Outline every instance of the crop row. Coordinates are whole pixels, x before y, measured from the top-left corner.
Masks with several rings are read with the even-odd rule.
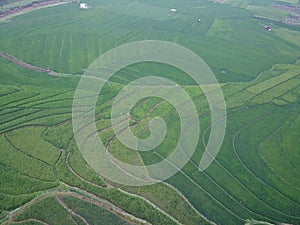
[[[23,128],[9,132],[8,132],[6,136],[15,147],[15,148],[20,149],[24,152],[49,164],[52,165],[56,162],[60,154],[59,149],[56,148],[41,138],[41,134],[45,128],[41,127],[26,127],[28,128]]]
[[[1,135],[0,137],[1,153],[0,151],[1,157],[1,164],[5,165],[10,168],[17,170],[20,173],[24,175],[42,180],[48,181],[52,181],[56,179],[54,173],[53,168],[49,165],[18,150],[11,145],[4,136],[5,135]]]

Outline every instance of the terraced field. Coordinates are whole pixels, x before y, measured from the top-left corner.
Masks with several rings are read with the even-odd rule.
[[[299,25],[299,15],[300,13],[298,5],[300,3],[296,0],[284,0],[266,1],[244,0],[228,0],[222,1],[216,1],[236,7],[244,8],[252,12],[254,16],[264,19],[274,21],[278,21],[289,24]]]
[[[87,10],[81,10],[73,3],[42,9],[15,17],[9,22],[0,22],[0,51],[26,63],[41,68],[49,68],[54,71],[56,76],[24,67],[6,58],[0,57],[0,156],[0,222],[6,224],[212,224],[262,224],[261,220],[273,224],[300,224],[299,151],[300,108],[299,104],[300,88],[300,42],[299,27],[278,23],[273,20],[266,20],[255,17],[247,9],[239,8],[230,0],[225,5],[207,1],[180,0],[172,1],[111,1],[101,0],[88,2],[92,7]],[[109,154],[119,160],[134,165],[148,165],[162,160],[169,156],[179,140],[180,123],[178,114],[171,104],[160,98],[148,96],[135,104],[130,113],[129,129],[139,138],[144,139],[150,135],[148,125],[152,118],[161,117],[167,125],[168,131],[161,145],[149,152],[137,152],[124,146],[117,138],[111,122],[111,108],[119,92],[131,81],[148,76],[160,76],[173,80],[187,92],[195,104],[201,127],[197,147],[189,162],[177,173],[166,181],[148,186],[131,187],[114,183],[101,177],[83,158],[74,137],[72,122],[72,106],[76,87],[83,73],[96,58],[110,49],[125,43],[145,39],[165,40],[185,46],[203,58],[219,80],[225,98],[227,110],[227,126],[223,144],[217,157],[207,170],[200,172],[198,166],[208,141],[212,125],[209,105],[203,92],[187,74],[180,70],[160,63],[146,62],[131,65],[117,72],[105,85],[98,97],[95,112],[97,131]],[[261,25],[271,23],[273,31],[268,33]],[[177,8],[175,13],[170,8]]]

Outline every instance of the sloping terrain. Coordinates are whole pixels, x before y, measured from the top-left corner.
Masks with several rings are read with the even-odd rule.
[[[39,10],[13,18],[11,22],[0,24],[0,51],[34,67],[22,66],[7,58],[0,57],[0,178],[0,199],[1,223],[10,224],[139,224],[147,223],[158,224],[242,224],[263,221],[274,224],[285,223],[300,224],[299,153],[300,109],[299,105],[300,87],[300,27],[273,23],[271,33],[262,26],[270,23],[253,15],[246,9],[238,8],[229,1],[223,4],[206,1],[110,1],[102,0],[88,3],[93,7],[81,11],[76,3],[72,3]],[[111,124],[111,107],[117,95],[126,84],[138,78],[154,75],[171,79],[182,87],[191,97],[195,103],[201,126],[198,146],[189,162],[174,176],[164,182],[150,186],[130,187],[116,184],[104,179],[91,168],[83,158],[74,139],[72,123],[72,107],[75,90],[82,74],[97,57],[112,48],[122,44],[145,39],[165,40],[185,46],[203,58],[214,72],[221,85],[227,108],[227,127],[223,145],[213,164],[203,172],[197,170],[211,130],[209,107],[201,89],[181,70],[158,63],[142,63],[131,65],[117,72],[104,87],[97,100],[96,113],[96,124],[99,136],[112,156],[124,162],[136,165],[147,165],[164,159],[171,154],[178,141],[179,119],[174,106],[159,98],[148,97],[137,103],[130,113],[130,128],[137,137],[144,138],[149,136],[148,123],[153,118],[162,117],[169,128],[164,142],[152,151],[139,153],[127,148],[117,139]],[[34,71],[35,67],[48,68],[55,72],[55,76],[44,72]],[[175,13],[170,8],[177,8]]]

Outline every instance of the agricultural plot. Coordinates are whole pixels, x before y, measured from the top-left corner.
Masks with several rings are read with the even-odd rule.
[[[117,224],[115,225],[122,224],[126,225],[130,223],[128,223],[125,221],[121,219],[116,215],[105,209],[91,203],[77,199],[78,198],[70,197],[67,196],[61,199],[64,201],[67,206],[71,208],[77,213],[80,215],[85,215],[86,221],[90,224]]]
[[[72,3],[39,10],[13,18],[10,23],[0,23],[0,50],[29,64],[58,72],[57,76],[30,70],[1,57],[0,62],[0,214],[0,222],[6,224],[39,224],[43,222],[51,224],[139,224],[147,222],[154,224],[261,224],[300,223],[299,156],[299,128],[300,65],[299,28],[274,22],[273,17],[283,19],[269,7],[271,1],[224,1],[220,4],[209,1],[178,0],[174,1],[136,1],[102,0],[89,3],[93,6],[87,10],[79,10],[77,5]],[[181,126],[178,113],[172,104],[158,97],[147,97],[137,102],[129,113],[129,125],[123,130],[129,130],[138,138],[145,139],[150,136],[149,122],[158,116],[164,120],[168,130],[161,144],[150,151],[138,152],[128,148],[116,137],[111,120],[111,110],[117,95],[130,81],[149,76],[166,77],[184,88],[195,104],[200,123],[199,140],[194,153],[183,168],[163,183],[142,187],[130,187],[116,184],[102,177],[87,163],[80,152],[73,134],[72,117],[73,98],[80,77],[88,66],[100,55],[112,48],[122,44],[145,39],[164,40],[185,46],[203,58],[212,70],[221,84],[227,108],[227,129],[220,152],[209,168],[201,172],[198,167],[208,141],[212,125],[209,105],[203,92],[187,74],[177,68],[159,63],[147,62],[134,64],[120,70],[110,79],[99,94],[95,108],[96,132],[90,134],[85,143],[89,142],[91,136],[98,135],[105,146],[108,154],[121,161],[133,165],[149,165],[163,160],[171,155],[179,140]],[[261,25],[267,22],[253,15],[267,9],[274,27],[270,33]],[[204,87],[212,93],[215,88],[214,84]],[[296,5],[292,0],[285,4]]]
[[[103,207],[99,202],[90,200],[90,202],[83,198],[79,199],[77,195],[71,193],[64,195],[59,195],[57,194],[44,197],[40,199],[33,205],[29,205],[25,208],[17,215],[13,219],[18,223],[24,223],[28,222],[32,223],[37,222],[38,224],[41,222],[46,222],[52,224],[87,224],[129,224],[118,215],[111,212]],[[84,215],[85,217],[80,216]]]
[[[43,199],[32,206],[31,207],[27,207],[20,215],[16,216],[15,221],[23,221],[36,219],[37,221],[35,222],[43,221],[47,221],[48,223],[55,224],[75,224],[72,220],[71,216],[67,209],[66,209],[57,201],[55,197],[49,197],[44,199]],[[52,215],[55,214],[55,216]]]
[[[27,154],[32,157],[40,160],[48,164],[53,165],[57,161],[60,154],[59,149],[56,148],[52,145],[44,141],[41,137],[41,132],[45,129],[36,127],[34,128],[25,128],[17,130],[12,131],[7,134],[7,138],[13,146],[26,154]]]
[[[280,62],[293,62],[297,57],[297,51],[280,39],[270,40],[270,34],[266,33],[257,20],[253,19],[251,14],[246,10],[205,2],[200,5],[191,1],[185,4],[173,3],[174,7],[182,7],[177,14],[170,14],[168,3],[155,2],[151,4],[137,3],[128,8],[128,3],[122,3],[117,7],[113,4],[109,5],[95,2],[91,11],[78,11],[77,6],[68,4],[63,6],[40,10],[14,18],[19,27],[16,29],[8,24],[1,24],[1,28],[5,30],[0,42],[1,50],[31,64],[43,67],[49,67],[56,72],[73,73],[83,73],[90,63],[101,54],[115,46],[132,41],[147,39],[157,39],[173,41],[191,49],[202,57],[209,65],[218,78],[222,81],[251,80],[260,72],[269,68],[274,64]],[[206,32],[216,29],[217,23],[213,26],[215,20],[211,15],[215,16],[218,21],[224,21],[231,26],[231,32],[236,35],[228,36],[221,23],[216,38],[211,38]],[[31,20],[31,16],[41,18],[28,25],[27,21]],[[154,7],[156,13],[153,15],[147,10]],[[52,20],[50,26],[43,26],[48,20]],[[224,34],[229,41],[223,41]],[[258,60],[258,55],[265,60]],[[252,42],[245,41],[250,37]],[[284,54],[279,50],[286,49]],[[199,17],[203,22],[197,22]],[[26,33],[30,35],[22,37]],[[180,77],[179,74],[172,77]],[[141,18],[140,14],[146,15]],[[236,55],[241,57],[232,57]],[[242,23],[236,21],[243,21]]]
[[[280,0],[272,1],[264,0],[266,1],[238,0],[227,0],[223,1],[221,0],[217,2],[230,5],[236,7],[244,8],[252,12],[254,16],[264,19],[269,20],[290,24],[299,25],[299,16],[300,12],[298,6],[299,2],[296,0]]]

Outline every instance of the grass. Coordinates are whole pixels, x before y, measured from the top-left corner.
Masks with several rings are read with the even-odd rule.
[[[4,193],[0,193],[1,210],[10,211],[14,210],[15,209],[21,205],[25,204],[26,203],[32,199],[34,198],[34,194],[20,195],[9,195]]]
[[[50,224],[85,224],[86,220],[90,224],[130,224],[119,215],[115,214],[99,205],[95,204],[98,202],[92,201],[90,202],[76,197],[70,193],[62,195],[57,195],[57,194],[44,197],[36,200],[34,204],[29,205],[23,209],[15,216],[13,221],[17,223],[33,222],[37,222],[41,221],[46,222]]]
[[[264,0],[260,1],[252,0],[240,0],[242,1],[234,0],[227,0],[223,2],[223,3],[236,7],[243,8],[249,10],[255,17],[260,18],[265,20],[264,22],[268,24],[269,25],[274,26],[274,23],[280,22],[288,24],[292,24],[296,25],[299,23],[296,19],[292,19],[288,17],[291,16],[299,15],[299,11],[298,13],[297,10],[293,11],[294,10],[283,9],[287,6],[296,9],[298,8],[299,4],[300,3],[295,0],[285,0],[281,1],[281,0],[274,1]],[[282,8],[278,7],[274,7],[277,5],[283,6]]]
[[[289,128],[287,129],[282,138],[282,147],[286,156],[290,163],[298,173],[299,170],[299,167],[297,163],[296,162],[298,161],[299,157],[298,150],[297,146],[299,141],[297,138],[297,130],[299,127],[299,115],[294,122],[295,123],[291,124]]]
[[[67,196],[62,198],[62,199],[66,204],[67,206],[71,208],[77,213],[80,215],[84,215],[84,216],[89,224],[114,224],[118,225],[125,224],[123,225],[131,224],[121,218],[117,215],[103,208],[88,202],[72,197]]]
[[[273,99],[273,98],[281,96],[287,93],[295,88],[297,88],[300,80],[299,81],[299,76],[292,79],[291,79],[279,85],[274,87],[270,90],[268,90],[264,92],[258,96],[257,95],[253,101],[255,101],[258,103],[265,103]]]
[[[42,138],[55,146],[60,149],[67,149],[69,141],[72,139],[73,135],[73,131],[71,122],[68,122],[54,126],[51,126],[44,130],[45,131],[41,134]]]
[[[231,25],[229,20],[224,20],[217,18],[216,18],[213,23],[211,27],[207,33],[207,36],[211,38],[219,38],[227,40],[230,40],[231,35],[232,31]]]
[[[69,145],[69,149],[70,149],[72,154],[71,154],[69,163],[76,172],[87,180],[92,182],[97,185],[101,186],[105,186],[105,182],[104,179],[91,168],[82,157],[74,140],[72,140]]]
[[[40,222],[29,220],[30,221],[19,222],[13,223],[15,222],[9,223],[13,225],[19,224],[26,225],[40,225]]]
[[[212,69],[220,81],[245,80],[253,79],[258,73],[279,62],[290,62],[296,59],[297,53],[288,41],[277,38],[270,42],[270,34],[266,33],[259,24],[258,20],[251,19],[251,15],[245,10],[205,2],[206,9],[193,10],[196,4],[192,1],[186,2],[184,8],[177,14],[169,16],[168,4],[155,1],[150,4],[138,3],[129,8],[126,1],[117,7],[112,5],[104,7],[103,3],[93,3],[93,9],[86,11],[78,11],[77,6],[72,4],[68,4],[57,7],[40,10],[14,18],[13,22],[19,29],[13,28],[7,24],[0,24],[4,34],[0,43],[1,49],[29,63],[43,67],[49,67],[56,71],[68,73],[81,73],[98,56],[112,47],[130,41],[140,40],[145,38],[166,40],[178,43],[191,49],[202,57]],[[229,24],[234,35],[226,37],[226,47],[221,39],[206,38],[208,31],[215,21],[211,19],[211,14],[216,18],[216,26],[224,28],[223,23]],[[27,21],[31,21],[31,16],[40,18],[39,22],[32,20],[33,24],[27,25]],[[200,25],[196,22],[198,17],[204,18]],[[221,72],[225,70],[229,73],[225,77]],[[285,53],[279,52],[282,47],[286,49]],[[52,21],[49,25],[43,26],[48,20]],[[264,51],[266,46],[272,53]],[[124,10],[120,14],[120,8],[127,8]],[[234,55],[241,55],[241,57],[230,57]],[[139,18],[140,23],[136,22],[135,18]],[[258,56],[264,59],[263,61],[258,60]],[[24,32],[30,34],[23,37]],[[116,44],[114,39],[120,39]],[[153,9],[153,16],[149,7]],[[250,38],[253,42],[246,42]],[[127,40],[128,35],[133,37]],[[232,53],[227,52],[229,47]],[[157,15],[162,21],[157,20]],[[121,16],[123,20],[117,20]],[[84,21],[89,21],[88,25]],[[77,19],[74,19],[75,14]]]
[[[272,172],[269,167],[266,166],[257,151],[258,147],[255,148],[253,145],[259,145],[260,142],[269,136],[277,129],[282,125],[282,121],[289,118],[288,107],[276,107],[276,108],[267,113],[263,118],[258,120],[254,124],[247,128],[243,130],[236,141],[236,148],[240,151],[236,154],[238,154],[242,162],[248,170],[256,179],[260,180],[259,185],[262,187],[259,189],[254,189],[258,192],[265,189],[268,190],[269,195],[258,195],[266,202],[270,201],[271,205],[275,208],[279,209],[284,213],[297,215],[296,211],[290,210],[289,208],[283,209],[284,204],[294,204],[293,199],[295,200],[295,196],[291,195],[290,187],[288,187],[278,180],[276,176]],[[249,133],[254,132],[257,134],[253,135],[249,138]],[[294,205],[292,208],[298,206]]]
[[[267,7],[265,6],[249,5],[248,4],[247,9],[253,12],[255,16],[266,19],[278,21],[283,21],[288,14],[288,12],[278,9],[273,8],[271,5]]]
[[[57,182],[44,182],[37,179],[31,178],[27,176],[21,174],[14,170],[12,170],[2,165],[0,168],[1,173],[0,175],[1,181],[1,185],[0,189],[1,193],[4,193],[8,195],[21,195],[34,193],[40,191],[49,189],[53,188],[57,186]]]
[[[58,224],[56,225],[63,224],[74,224],[74,222],[72,221],[70,213],[59,203],[55,197],[48,197],[37,202],[33,205],[29,207],[22,211],[22,213],[18,215],[15,219],[15,221],[20,221],[33,218],[42,221],[46,221],[51,224]]]
[[[59,149],[58,149],[41,138],[41,134],[44,130],[44,128],[32,127],[27,127],[29,128],[24,128],[12,131],[7,134],[7,137],[14,146],[22,151],[34,158],[36,158],[49,164],[52,165],[57,161],[60,154]]]
[[[194,224],[210,224],[201,217],[201,216],[196,214],[193,208],[184,200],[182,196],[178,195],[178,193],[168,185],[161,183],[142,187],[128,187],[120,186],[129,192],[138,194],[148,199],[152,202],[159,207],[163,209],[169,214],[175,218],[183,223]]]
[[[274,30],[275,34],[286,40],[287,40],[295,45],[299,47],[300,43],[299,45],[299,31],[292,31],[288,29],[284,28],[279,28]]]
[[[17,149],[8,142],[4,135],[0,135],[1,157],[1,164],[3,164],[9,168],[16,170],[23,175],[24,175],[46,181],[53,181],[56,179],[54,173],[53,169],[51,165],[47,165],[46,163],[31,156]]]
[[[156,209],[151,205],[139,197],[135,196],[128,195],[122,192],[117,189],[110,189],[98,187],[94,185],[88,183],[81,179],[70,171],[65,162],[65,154],[60,160],[57,165],[56,169],[57,169],[59,179],[63,182],[71,186],[71,190],[79,194],[86,196],[86,192],[82,192],[81,190],[84,190],[90,193],[92,193],[113,203],[120,208],[124,209],[131,214],[139,218],[141,218],[154,224],[157,224],[161,222],[168,224],[174,224],[174,222],[167,216]]]
[[[66,77],[56,77],[26,69],[4,59],[0,58],[0,177],[2,181],[0,189],[0,209],[10,211],[35,198],[36,194],[54,189],[62,192],[59,185],[67,184],[65,188],[92,200],[91,194],[106,199],[131,214],[154,224],[176,224],[172,217],[184,224],[208,224],[198,213],[219,224],[236,224],[268,222],[277,224],[286,223],[299,224],[299,153],[298,149],[299,111],[299,63],[294,63],[299,57],[298,28],[273,22],[271,32],[266,32],[261,25],[272,22],[253,17],[266,10],[271,16],[279,18],[269,6],[269,1],[228,1],[228,6],[205,1],[142,1],[131,2],[114,0],[91,2],[93,8],[79,11],[76,4],[68,4],[36,11],[13,18],[11,22],[0,24],[1,33],[0,50],[10,54],[28,63],[42,67],[48,67],[60,73],[71,73]],[[167,136],[154,151],[139,153],[127,148],[117,139],[113,139],[114,133],[111,127],[111,107],[116,96],[124,86],[135,79],[151,75],[169,78],[183,87],[195,102],[201,125],[198,145],[193,156],[179,173],[165,181],[177,190],[163,184],[135,188],[118,187],[148,199],[124,192],[117,188],[109,188],[105,180],[90,167],[83,158],[73,137],[72,110],[74,91],[79,80],[74,74],[81,74],[101,54],[118,45],[144,39],[166,40],[188,47],[206,61],[220,82],[226,100],[228,116],[226,135],[221,150],[212,165],[203,173],[197,169],[210,134],[210,115],[207,101],[203,93],[185,73],[176,68],[158,63],[145,62],[131,65],[117,72],[105,86],[97,99],[96,114],[96,124],[99,136],[106,146],[112,139],[110,153],[119,160],[132,164],[149,164],[160,161],[169,156],[176,145],[180,131],[179,117],[172,105],[159,98],[146,98],[137,103],[131,111],[130,128],[135,135],[143,139],[149,137],[148,122],[155,117],[162,117],[168,126]],[[14,222],[34,218],[53,224],[83,224],[82,218],[72,215],[52,196],[35,202],[19,214]],[[63,197],[63,201],[71,208],[92,223],[125,223],[118,216],[94,205],[72,197]],[[179,10],[175,13],[170,12],[171,6]],[[102,214],[104,219],[99,219],[94,212]],[[166,214],[153,206],[148,201],[163,210]],[[22,223],[35,224],[34,220]]]
[[[254,94],[258,94],[267,90],[284,82],[291,79],[299,74],[299,68],[295,68],[295,70],[293,70],[291,69],[281,75],[267,80],[249,88],[248,87],[248,91],[254,93]]]
[[[285,152],[290,148],[283,147],[282,141],[284,141],[283,137],[283,133],[286,132],[295,120],[297,121],[297,117],[287,122],[279,131],[275,133],[271,136],[261,145],[260,152],[267,165],[274,171],[281,180],[289,186],[295,187],[299,187],[298,180],[294,179],[295,173],[297,173],[297,170],[294,165],[293,161],[290,161],[288,155],[289,154]],[[276,160],[280,159],[282,163],[278,164]],[[296,153],[293,158],[297,156]]]

